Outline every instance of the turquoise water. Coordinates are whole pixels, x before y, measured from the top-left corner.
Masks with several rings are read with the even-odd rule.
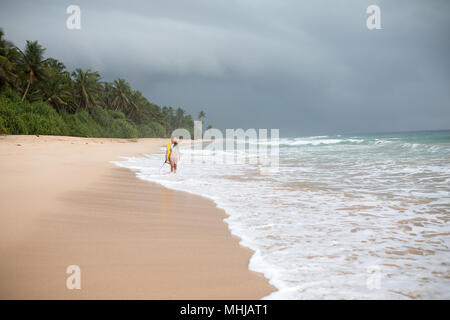
[[[226,220],[232,233],[240,237],[243,245],[255,250],[248,268],[262,273],[279,289],[268,298],[303,299],[343,299],[378,298],[393,299],[450,298],[450,131],[281,138],[279,142],[279,170],[267,173],[260,164],[249,164],[246,160],[255,156],[249,152],[237,153],[243,161],[231,163],[221,161],[226,152],[201,151],[184,148],[180,172],[175,176],[159,172],[161,155],[149,155],[145,158],[132,158],[118,164],[136,170],[140,178],[158,182],[168,187],[202,195],[212,199],[230,215]],[[251,141],[261,147],[271,145],[272,141]]]

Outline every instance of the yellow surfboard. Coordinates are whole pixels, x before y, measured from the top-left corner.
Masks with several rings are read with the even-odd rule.
[[[166,162],[169,162],[169,157],[171,149],[171,142],[169,142],[167,143],[166,154]]]

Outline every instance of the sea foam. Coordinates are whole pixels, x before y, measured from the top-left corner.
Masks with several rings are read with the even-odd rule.
[[[149,154],[142,158],[131,157],[115,164],[135,170],[139,178],[159,183],[166,187],[208,197],[229,214],[225,220],[233,234],[241,238],[241,244],[255,251],[249,262],[250,269],[264,274],[278,290],[267,297],[271,299],[373,299],[450,298],[450,237],[450,228],[448,224],[450,209],[450,139],[422,142],[418,137],[384,136],[327,136],[280,139],[280,168],[274,174],[261,174],[260,165],[250,165],[244,161],[229,163],[221,161],[224,152],[218,152],[183,149],[179,172],[175,175],[169,174],[167,165],[160,170],[163,154]],[[243,151],[237,157],[250,156]]]

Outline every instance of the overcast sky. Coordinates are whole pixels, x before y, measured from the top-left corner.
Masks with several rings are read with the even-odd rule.
[[[64,62],[69,70],[80,67],[99,71],[108,82],[122,76],[154,103],[183,108],[195,115],[202,109],[208,114],[207,122],[219,128],[279,128],[281,136],[438,129],[450,129],[450,0],[368,0],[223,0],[156,1],[152,0],[102,1],[61,0],[47,1],[0,0],[0,25],[10,40],[22,48],[27,40],[38,40],[47,49],[46,54]],[[66,25],[66,9],[71,3],[81,7],[81,30],[67,30]],[[376,3],[381,9],[381,30],[368,30],[366,7]]]

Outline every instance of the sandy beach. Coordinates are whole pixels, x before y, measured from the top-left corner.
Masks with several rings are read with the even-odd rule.
[[[224,221],[226,214],[206,198],[168,189],[156,184],[139,180],[132,171],[116,166],[109,161],[120,160],[122,156],[136,156],[157,151],[168,141],[163,139],[139,139],[133,140],[81,138],[49,136],[0,136],[0,299],[260,299],[275,290],[262,275],[248,270],[248,264],[252,251],[239,245],[239,239],[231,235]],[[81,290],[66,289],[66,267],[77,264],[81,270]]]

